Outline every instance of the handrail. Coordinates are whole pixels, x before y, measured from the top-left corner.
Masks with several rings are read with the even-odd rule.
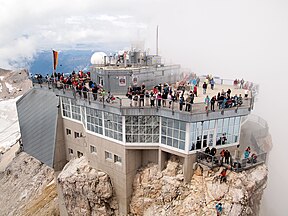
[[[267,158],[267,152],[263,152],[258,154],[257,153],[255,158],[252,155],[248,158],[244,158],[239,160],[233,159],[231,156],[230,159],[231,160],[230,164],[225,164],[221,162],[221,156],[219,155],[212,156],[212,155],[206,153],[201,151],[197,151],[196,154],[197,162],[205,165],[212,169],[215,167],[224,166],[228,167],[232,170],[236,172],[240,172],[246,170],[247,170],[261,164],[265,163]]]
[[[65,84],[59,82],[55,83],[49,83],[43,84],[33,83],[33,88],[41,88],[50,90],[60,95],[65,96],[69,96],[75,99],[85,100],[89,102],[89,104],[94,103],[98,103],[104,105],[102,106],[108,105],[112,107],[132,109],[139,108],[145,108],[169,110],[174,114],[175,111],[189,114],[194,114],[205,113],[209,114],[213,110],[210,110],[210,103],[207,110],[204,102],[196,103],[191,104],[191,108],[189,112],[189,106],[186,111],[186,101],[183,105],[181,111],[181,105],[178,101],[174,101],[167,99],[155,99],[153,107],[150,100],[146,98],[140,100],[138,96],[137,101],[128,98],[122,95],[120,96],[115,96],[112,101],[111,98],[107,98],[107,93],[94,93],[89,90],[85,91],[81,90],[77,90],[74,86]],[[221,101],[215,101],[215,111],[219,111],[223,112],[225,110],[235,110],[236,113],[239,108],[251,108],[251,102],[252,98],[242,99],[243,104],[239,105],[238,104],[226,106],[221,105]]]

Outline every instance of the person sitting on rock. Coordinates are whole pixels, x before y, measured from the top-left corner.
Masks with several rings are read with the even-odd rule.
[[[227,180],[227,168],[225,168],[221,171],[220,176],[220,183],[225,182],[226,184]]]
[[[222,208],[222,203],[217,203],[215,207],[217,212],[217,216],[220,216],[222,214],[223,206]]]

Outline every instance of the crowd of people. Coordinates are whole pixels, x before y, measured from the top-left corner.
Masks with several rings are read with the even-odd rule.
[[[178,82],[174,85],[170,85],[167,83],[161,83],[153,87],[153,89],[148,90],[143,82],[142,86],[129,86],[127,90],[126,96],[130,99],[130,106],[133,107],[141,106],[162,107],[166,107],[171,108],[172,104],[177,103],[180,111],[184,111],[191,112],[194,102],[195,97],[198,97],[199,95],[198,89],[200,84],[200,79],[197,77],[191,81],[187,81],[183,83]],[[248,98],[249,94],[249,90],[245,90],[244,97],[243,99],[242,94],[236,94],[232,95],[232,91],[229,87],[225,92],[224,89],[216,95],[211,96],[207,95],[208,83],[211,87],[211,90],[214,90],[215,82],[213,77],[207,76],[206,80],[204,80],[202,87],[203,91],[202,94],[207,96],[204,99],[204,106],[206,111],[210,110],[214,112],[217,105],[218,109],[223,109],[240,106],[243,104],[243,100]]]
[[[196,97],[199,97],[200,78],[196,76],[192,78],[194,79],[177,82],[173,85],[166,83],[161,83],[155,86],[151,89],[147,89],[144,83],[140,86],[129,86],[126,95],[130,101],[130,107],[139,107],[143,106],[158,107],[179,108],[180,111],[192,112],[194,102]],[[78,73],[74,71],[70,74],[66,75],[62,73],[55,73],[50,76],[48,74],[45,78],[48,83],[56,85],[57,88],[72,88],[81,97],[87,98],[89,93],[93,94],[93,99],[103,101],[105,100],[109,103],[115,101],[115,97],[110,92],[105,90],[101,84],[98,84],[92,81],[90,76],[90,72],[84,72],[80,70]],[[215,82],[213,77],[209,74],[203,82],[202,87],[202,95],[206,96],[203,102],[206,111],[215,111],[215,108],[223,109],[240,106],[243,104],[243,100],[248,99],[249,91],[248,89],[245,90],[244,99],[240,93],[232,95],[232,91],[230,88],[226,90],[222,89],[222,91],[210,96],[206,93],[209,85],[213,93]],[[42,75],[37,73],[34,78],[40,85],[43,82]],[[237,87],[239,82],[240,84],[239,88],[246,87],[243,78],[241,81],[237,80]],[[236,81],[235,79],[234,84],[236,89]]]
[[[207,161],[207,162],[211,162],[218,165],[222,166],[225,164],[233,170],[234,169],[235,170],[240,169],[242,165],[241,160],[240,145],[237,145],[237,146],[234,153],[234,157],[233,157],[228,149],[222,149],[218,158],[216,155],[217,151],[218,150],[214,147],[210,149],[209,145],[208,148],[207,146],[204,152],[206,156],[205,157]],[[251,148],[248,146],[245,150],[242,158],[246,159],[245,162],[253,164],[257,163],[257,155],[258,154],[254,153],[251,154]],[[220,182],[226,182],[226,171],[220,174]]]

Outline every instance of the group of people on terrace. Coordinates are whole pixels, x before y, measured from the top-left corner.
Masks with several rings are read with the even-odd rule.
[[[218,150],[214,147],[210,149],[209,145],[208,148],[207,146],[204,152],[206,156],[205,157],[207,161],[207,162],[211,162],[218,165],[223,166],[224,164],[228,165],[231,169],[238,169],[242,167],[242,162],[241,158],[245,160],[245,163],[252,164],[258,163],[257,162],[257,154],[255,153],[251,153],[251,148],[248,146],[245,150],[243,154],[243,157],[241,157],[240,149],[240,145],[237,145],[237,146],[234,153],[234,157],[233,157],[228,149],[222,149],[219,155],[219,157],[216,156],[217,151]]]
[[[182,82],[178,82],[174,85],[170,85],[167,83],[161,83],[153,87],[153,89],[148,90],[144,83],[140,86],[129,86],[127,90],[126,96],[130,99],[130,106],[133,107],[149,106],[154,107],[169,107],[167,108],[175,107],[174,102],[179,103],[179,111],[184,111],[191,112],[194,102],[195,97],[199,96],[198,88],[200,84],[200,79],[199,80],[199,76],[191,81]],[[211,90],[214,90],[215,83],[213,77],[207,76],[206,80],[203,83],[202,87],[204,96],[206,95],[205,99],[204,97],[205,110],[208,111],[210,107],[210,111],[215,111],[216,104],[219,109],[222,109],[240,106],[243,104],[243,100],[248,99],[249,91],[245,90],[244,98],[243,99],[242,94],[237,95],[237,94],[232,95],[232,91],[230,88],[224,92],[224,89],[216,95],[210,96],[207,94],[208,82],[211,87]]]
[[[245,91],[244,99],[240,93],[232,95],[232,91],[230,88],[226,90],[222,89],[222,91],[210,96],[206,93],[209,85],[213,93],[215,82],[213,77],[209,74],[203,82],[202,87],[202,96],[198,91],[200,84],[200,78],[196,76],[189,80],[178,81],[173,85],[166,83],[161,83],[155,86],[151,89],[147,89],[144,82],[141,86],[129,86],[126,95],[130,101],[130,107],[139,107],[143,106],[176,108],[178,106],[180,111],[192,112],[195,97],[204,96],[206,95],[203,102],[206,111],[215,111],[215,108],[222,109],[240,106],[243,104],[243,100],[248,99],[249,91],[247,88]],[[110,103],[115,101],[115,97],[110,92],[105,90],[101,84],[97,84],[91,80],[90,72],[86,72],[81,71],[77,72],[74,71],[70,74],[66,75],[59,73],[55,73],[50,76],[47,73],[46,79],[49,84],[54,84],[58,88],[73,89],[81,97],[87,100],[88,93],[92,94],[94,100],[98,99]],[[42,81],[42,76],[34,77],[40,85]],[[245,88],[244,81],[243,79],[239,82],[240,84],[239,88]],[[238,85],[238,81],[234,80],[234,85]],[[176,102],[179,105],[175,105]]]

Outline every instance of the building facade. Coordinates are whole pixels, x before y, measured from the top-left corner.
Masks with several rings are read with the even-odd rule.
[[[167,161],[171,155],[176,155],[183,164],[183,171],[186,181],[190,181],[193,171],[193,165],[196,160],[196,152],[204,149],[208,146],[219,148],[228,148],[232,149],[239,143],[242,119],[251,112],[251,103],[240,107],[208,113],[203,110],[202,112],[191,113],[162,108],[140,107],[131,107],[124,104],[117,106],[105,103],[80,99],[62,90],[39,88],[33,88],[20,99],[17,103],[18,114],[24,150],[28,153],[57,170],[61,170],[70,159],[83,156],[87,157],[91,166],[108,173],[111,178],[118,200],[120,214],[124,215],[129,212],[129,205],[132,193],[132,185],[137,169],[151,162],[158,164],[160,170],[164,168]]]

